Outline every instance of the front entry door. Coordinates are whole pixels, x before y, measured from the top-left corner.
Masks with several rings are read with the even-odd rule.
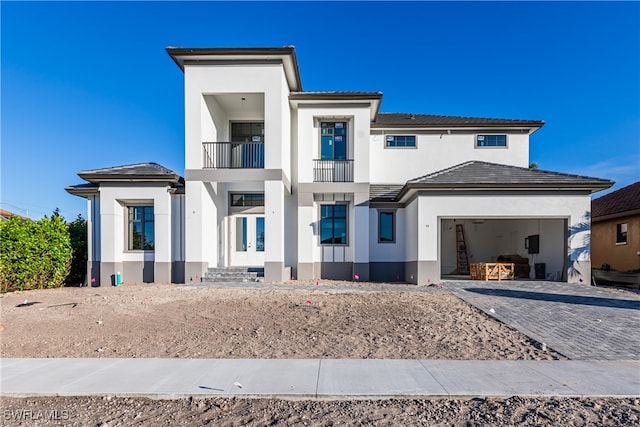
[[[230,231],[231,237],[231,264],[234,266],[264,266],[265,234],[265,220],[264,215],[235,215],[231,217]]]

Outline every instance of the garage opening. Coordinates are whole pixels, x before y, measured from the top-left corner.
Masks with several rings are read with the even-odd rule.
[[[468,264],[465,269],[464,251],[467,263],[484,263],[507,262],[515,264],[515,279],[532,279],[558,281],[566,281],[567,243],[567,220],[560,218],[530,218],[508,219],[484,218],[449,218],[441,220],[440,258],[441,262],[441,274],[443,278],[449,277],[470,278]]]

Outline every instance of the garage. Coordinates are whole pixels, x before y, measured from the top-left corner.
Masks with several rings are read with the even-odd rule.
[[[567,218],[489,218],[485,217],[467,218],[441,218],[440,230],[441,242],[440,248],[441,270],[441,278],[469,278],[469,263],[494,263],[498,262],[515,263],[515,279],[531,279],[561,281],[567,281]]]

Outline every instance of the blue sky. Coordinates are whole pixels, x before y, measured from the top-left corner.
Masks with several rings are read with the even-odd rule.
[[[76,174],[79,170],[154,161],[183,174],[184,164],[183,74],[166,53],[164,47],[261,47],[296,46],[304,90],[359,90],[384,92],[381,111],[545,120],[547,124],[531,138],[530,160],[540,163],[540,168],[616,180],[615,190],[640,179],[640,2],[496,2],[403,2],[256,2],[135,2],[1,2],[1,208],[38,218],[58,207],[68,220],[86,212],[85,200],[65,193],[64,187],[83,182]]]

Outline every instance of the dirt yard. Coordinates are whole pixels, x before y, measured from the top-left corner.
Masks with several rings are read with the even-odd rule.
[[[131,285],[119,287],[66,288],[6,294],[1,300],[2,357],[124,357],[211,358],[395,358],[418,359],[555,359],[563,357],[551,350],[542,351],[539,344],[513,329],[493,319],[443,290],[438,289],[433,292],[398,292],[324,291],[321,285],[315,290],[231,289],[162,285]]]
[[[210,358],[418,358],[441,359],[559,359],[563,357],[549,349],[543,352],[539,344],[463,302],[443,289],[434,288],[432,292],[363,292],[351,290],[325,290],[321,285],[311,290],[260,289],[246,290],[164,285],[128,285],[120,287],[70,288],[10,293],[0,297],[0,333],[2,357],[169,357]],[[0,407],[3,425],[138,426],[209,425],[424,425],[435,426],[466,425],[470,426],[493,425],[638,425],[640,418],[640,399],[586,399],[552,398],[393,400],[367,401],[295,401],[260,399],[228,399],[224,398],[161,400],[104,396],[100,397],[59,397],[3,398]]]

